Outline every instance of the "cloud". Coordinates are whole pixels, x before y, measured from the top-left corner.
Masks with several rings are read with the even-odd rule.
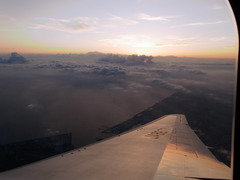
[[[175,91],[196,93],[197,92],[209,93],[208,88],[213,89],[212,93],[217,97],[230,101],[228,98],[223,95],[219,96],[218,92],[223,88],[230,92],[233,88],[226,86],[226,82],[233,81],[230,76],[229,79],[224,78],[234,72],[234,68],[229,68],[228,61],[216,66],[212,61],[199,59],[170,57],[153,59],[155,62],[153,66],[123,66],[120,64],[94,64],[95,61],[100,58],[99,52],[94,58],[91,54],[82,56],[76,55],[26,55],[30,60],[27,67],[19,66],[17,72],[15,66],[11,66],[5,71],[0,70],[1,90],[1,102],[8,102],[0,104],[2,117],[5,126],[1,126],[1,131],[5,132],[13,140],[24,135],[28,138],[34,136],[49,135],[57,133],[72,132],[74,145],[79,146],[85,143],[93,142],[97,136],[98,128],[105,126],[112,126],[128,119],[145,109],[151,106],[162,98],[166,97]],[[122,71],[126,74],[114,76],[110,74],[117,74]],[[43,69],[31,69],[31,66],[38,66]],[[15,124],[9,128],[7,120]],[[223,71],[222,76],[218,76],[215,72]],[[12,109],[14,113],[6,113]],[[220,59],[213,61],[218,63]],[[200,72],[201,70],[205,75]]]
[[[138,21],[118,16],[113,15],[109,15],[111,16],[107,18],[87,17],[77,17],[61,19],[59,18],[39,18],[39,19],[44,22],[34,24],[29,28],[36,29],[41,29],[59,31],[70,33],[79,33],[87,31],[90,31],[101,28],[115,28],[121,26],[129,26],[133,25],[138,24]]]
[[[109,22],[114,21],[114,25],[118,26],[120,24],[118,23],[129,26],[133,25],[138,24],[138,21],[129,19],[127,18],[122,17],[114,15],[110,15],[112,16],[108,19],[111,21]]]
[[[124,75],[125,73],[125,72],[122,68],[118,67],[101,67],[99,68],[95,68],[93,72],[97,74],[98,74],[106,76]]]
[[[77,72],[88,74],[93,74],[97,75],[110,76],[123,75],[125,74],[125,70],[121,67],[111,66],[102,66],[93,64],[91,65],[81,64],[69,62],[53,61],[48,64],[38,65],[33,66],[34,69],[46,69],[46,68],[50,69],[54,69],[58,70],[62,72],[72,73]]]
[[[132,82],[128,84],[128,88],[130,89],[137,90],[147,89],[147,90],[152,88],[152,86],[146,85],[140,83],[134,82]]]
[[[81,32],[94,30],[96,28],[95,26],[97,22],[97,19],[95,18],[83,17],[73,17],[75,18],[64,19],[48,18],[44,19],[46,22],[34,24],[31,28],[35,29],[39,29],[52,30],[65,32],[72,33],[79,33]]]
[[[181,85],[175,84],[170,82],[163,79],[155,79],[151,81],[153,82],[152,83],[160,85],[166,88],[173,89],[173,90],[177,90],[185,92],[189,92],[189,90],[188,90],[184,87]]]
[[[141,56],[135,55],[130,55],[126,57],[117,55],[109,55],[107,56],[102,58],[98,60],[98,63],[109,63],[125,65],[142,65],[151,64],[153,63],[152,60],[153,57],[151,56],[139,55]]]
[[[216,21],[212,22],[199,22],[191,23],[183,25],[184,26],[200,26],[209,25],[213,25],[225,23],[225,21]]]
[[[0,63],[11,64],[23,64],[27,62],[26,58],[15,52],[13,52],[9,55],[11,56],[7,59],[4,59],[0,58]]]
[[[26,108],[31,110],[32,109],[38,108],[38,104],[31,103],[33,104],[28,104],[26,107]]]
[[[141,14],[138,14],[138,18],[142,20],[151,21],[168,21],[169,19],[169,17],[167,16],[152,16],[148,14],[143,13],[139,13]]]

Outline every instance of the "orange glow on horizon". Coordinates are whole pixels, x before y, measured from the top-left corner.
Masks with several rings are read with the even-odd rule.
[[[189,50],[189,52],[180,48],[176,47],[169,49],[163,49],[145,48],[126,49],[118,47],[113,47],[107,50],[103,49],[80,49],[61,46],[58,47],[49,45],[41,44],[36,44],[30,41],[26,41],[24,42],[19,40],[16,44],[6,43],[9,45],[8,47],[1,45],[0,44],[1,54],[8,54],[12,52],[17,52],[21,54],[84,54],[90,52],[96,52],[108,54],[121,54],[125,55],[134,54],[143,55],[143,54],[147,55],[158,56],[173,56],[182,57],[205,58],[211,58],[232,59],[236,59],[238,55],[238,45],[237,43],[227,47],[221,47],[208,49],[204,49],[198,50],[200,49]]]
[[[237,51],[209,51],[197,52],[181,53],[177,54],[173,53],[161,53],[157,54],[139,53],[132,53],[116,52],[112,51],[112,52],[92,50],[94,51],[79,50],[77,49],[61,48],[53,47],[48,48],[40,47],[36,48],[33,50],[29,48],[21,48],[17,47],[9,49],[11,48],[2,49],[1,55],[2,54],[9,54],[12,52],[17,52],[21,54],[85,54],[89,52],[97,52],[105,54],[121,54],[125,55],[132,54],[144,55],[161,56],[169,56],[184,57],[203,58],[213,58],[232,59],[236,59],[238,55]]]

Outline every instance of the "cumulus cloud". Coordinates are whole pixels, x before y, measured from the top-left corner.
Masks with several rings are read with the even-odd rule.
[[[13,52],[9,55],[11,56],[7,59],[0,58],[0,63],[13,64],[22,64],[27,62],[26,58],[15,52]]]
[[[99,67],[101,68],[97,67],[99,68],[94,68],[93,71],[94,73],[106,76],[117,75],[124,75],[125,73],[125,72],[122,68],[118,67]]]
[[[68,73],[72,72],[72,73],[76,72],[94,74],[107,76],[120,75],[124,75],[125,73],[125,69],[121,67],[117,66],[112,66],[104,65],[106,66],[93,64],[90,65],[74,63],[57,61],[52,61],[48,64],[40,65],[36,65],[32,68],[37,69],[47,69],[45,68],[51,69],[55,69],[64,72],[68,72]]]
[[[109,55],[105,57],[98,60],[99,63],[111,63],[115,64],[130,65],[142,65],[151,64],[153,63],[152,58],[153,58],[152,56],[140,55],[130,55],[126,57],[118,55],[111,55],[113,54]]]

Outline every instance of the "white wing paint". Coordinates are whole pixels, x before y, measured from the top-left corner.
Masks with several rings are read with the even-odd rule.
[[[0,179],[3,180],[81,180],[150,180],[185,180],[208,179],[216,179],[220,180],[231,179],[231,169],[216,159],[200,140],[189,126],[184,115],[167,115],[137,129],[128,132],[119,136],[106,140],[60,155],[28,165],[5,172],[0,174]]]

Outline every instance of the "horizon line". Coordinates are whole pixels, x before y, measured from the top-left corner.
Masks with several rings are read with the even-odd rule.
[[[182,55],[160,55],[162,54],[156,55],[143,54],[135,53],[126,53],[102,52],[98,51],[80,52],[71,52],[67,53],[67,52],[62,53],[58,52],[46,52],[42,53],[34,52],[31,53],[27,52],[23,52],[11,51],[13,52],[0,53],[0,55],[10,55],[10,54],[15,52],[19,54],[26,55],[89,55],[87,54],[92,55],[109,55],[111,54],[124,56],[135,55],[141,56],[142,55],[156,57],[164,57],[181,58],[187,58],[204,59],[236,59],[238,58],[237,53],[234,58],[234,55],[219,57],[221,56],[213,55],[208,56],[200,55],[190,56]]]

